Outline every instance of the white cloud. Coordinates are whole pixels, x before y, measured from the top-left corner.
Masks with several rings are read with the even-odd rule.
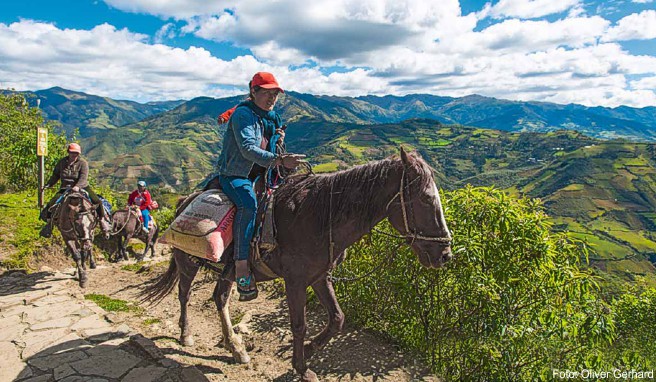
[[[168,39],[172,39],[176,37],[175,25],[172,23],[166,23],[157,31],[154,37],[154,41],[157,43],[161,43]]]
[[[640,13],[635,13],[627,16],[621,19],[617,22],[617,25],[609,29],[602,39],[602,41],[614,41],[641,40],[652,39],[656,38],[656,10],[647,10]]]
[[[499,2],[486,8],[484,13],[479,16],[483,17],[490,16],[494,18],[515,17],[525,19],[537,18],[553,14],[565,12],[573,8],[579,8],[581,4],[581,0],[500,0]]]
[[[656,76],[649,76],[651,77],[640,78],[642,79],[632,81],[631,80],[630,85],[632,89],[641,90],[648,90],[653,92],[654,89],[656,89]]]
[[[142,100],[191,98],[202,95],[219,97],[245,93],[247,83],[253,73],[264,70],[273,72],[285,89],[310,93],[348,96],[423,93],[453,96],[463,96],[474,93],[501,98],[613,106],[623,103],[634,106],[656,105],[654,89],[646,79],[656,76],[656,56],[633,56],[616,43],[598,43],[610,28],[610,22],[600,17],[567,17],[553,22],[534,20],[506,20],[476,32],[476,14],[461,16],[458,4],[453,0],[432,9],[422,8],[421,3],[401,5],[390,3],[344,1],[322,14],[320,8],[293,9],[288,0],[280,0],[279,12],[269,7],[238,4],[234,11],[191,18],[180,33],[195,33],[198,37],[240,44],[254,53],[228,60],[218,59],[202,48],[180,49],[152,42],[163,41],[105,24],[89,30],[59,29],[55,25],[27,20],[9,25],[0,24],[0,86],[34,90],[57,85],[104,96]],[[644,81],[628,83],[627,75],[640,75]],[[162,38],[173,32],[166,24],[159,31]],[[386,28],[399,34],[391,39],[385,35]],[[339,66],[339,73],[326,68],[333,65]]]
[[[149,45],[147,36],[116,29],[112,25],[102,24],[90,30],[59,29],[53,25],[26,20],[8,25],[0,23],[0,86],[4,88],[29,89],[33,90],[57,86],[118,98],[141,100],[190,98],[202,95],[227,95],[231,90],[212,90],[212,85],[244,88],[252,73],[262,69],[263,65],[250,56],[238,57],[230,61],[224,61],[211,56],[209,52],[200,48],[179,49],[159,44]],[[244,90],[232,90],[240,93]]]
[[[632,0],[632,3],[642,4],[646,4],[651,3],[655,0]]]
[[[203,15],[220,14],[226,9],[233,7],[239,1],[233,0],[102,0],[108,5],[120,10],[129,12],[150,14],[166,18],[184,19],[199,15]]]

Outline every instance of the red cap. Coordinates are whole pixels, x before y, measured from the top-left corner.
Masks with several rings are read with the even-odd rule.
[[[72,152],[81,153],[81,148],[79,144],[75,143],[70,143],[68,146],[68,152]]]
[[[267,89],[277,89],[284,93],[283,89],[279,85],[272,73],[266,72],[258,72],[253,76],[250,87],[254,88],[256,86]]]

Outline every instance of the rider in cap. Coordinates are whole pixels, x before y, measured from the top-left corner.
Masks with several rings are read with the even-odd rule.
[[[50,209],[55,203],[65,192],[70,191],[78,192],[82,189],[86,191],[92,201],[97,207],[96,211],[100,219],[100,223],[101,229],[106,236],[110,233],[110,227],[107,215],[101,200],[88,184],[88,177],[89,169],[87,161],[81,157],[81,146],[77,143],[70,143],[67,148],[68,155],[60,160],[56,165],[50,178],[47,182],[44,188],[48,188],[52,187],[60,180],[60,190],[52,197],[41,212],[40,219],[47,222],[50,218]],[[48,230],[43,232],[44,236],[49,236]]]
[[[150,212],[152,201],[150,193],[146,188],[146,181],[137,181],[138,188],[132,192],[129,196],[128,201],[128,205],[131,206],[135,205],[139,207],[143,218],[143,228],[144,232],[148,233],[149,231],[148,227],[150,220]]]
[[[285,137],[281,117],[273,110],[279,96],[283,91],[272,73],[257,72],[249,84],[249,98],[237,106],[234,112],[228,111],[224,117],[229,119],[228,127],[224,135],[222,151],[217,164],[218,180],[224,193],[231,199],[237,209],[233,225],[233,232],[237,287],[241,301],[257,298],[257,288],[248,264],[250,245],[256,220],[257,200],[253,187],[253,180],[248,177],[255,164],[265,168],[272,166],[283,166],[287,168],[295,168],[301,163],[304,155],[290,154],[277,155],[276,150],[276,141]]]

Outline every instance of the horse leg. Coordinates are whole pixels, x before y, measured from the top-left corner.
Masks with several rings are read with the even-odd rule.
[[[127,253],[127,247],[132,236],[131,234],[127,234],[123,237],[123,241],[121,249],[121,258],[119,258],[119,261],[124,260],[126,261],[130,259],[128,258]]]
[[[159,228],[156,226],[154,226],[154,232],[152,233],[152,237],[150,241],[151,257],[151,258],[155,257],[155,246],[157,242],[159,232]]]
[[[175,260],[178,266],[179,280],[178,289],[179,287],[179,293],[178,297],[180,304],[180,314],[179,325],[181,332],[180,343],[185,346],[193,346],[194,344],[193,336],[190,332],[187,311],[187,306],[190,296],[192,283],[200,267],[188,259],[188,255],[183,252],[178,250],[174,250],[174,254]]]
[[[83,243],[84,251],[89,260],[89,268],[92,269],[96,269],[96,265],[92,250],[92,240],[85,240],[84,245]]]
[[[68,250],[76,264],[76,267],[78,276],[79,284],[81,288],[85,288],[87,284],[88,280],[84,263],[83,259],[81,257],[80,252],[78,249],[76,241],[74,240],[66,240],[65,242]]]
[[[319,382],[316,374],[307,367],[304,351],[304,340],[307,330],[305,313],[306,291],[306,287],[300,284],[288,282],[285,279],[286,293],[293,337],[293,350],[292,363],[293,367],[301,376],[303,382]]]
[[[143,252],[139,259],[139,260],[143,260],[146,256],[148,252],[152,247],[152,242],[155,232],[155,227],[153,227],[151,231],[147,234],[145,239],[144,242],[146,244]]]
[[[332,338],[336,334],[342,330],[345,318],[336,298],[332,283],[327,277],[325,277],[316,282],[312,287],[321,304],[325,308],[328,315],[328,324],[318,335],[313,338],[309,344],[305,345],[304,352],[305,358],[308,359],[318,350],[325,346]]]
[[[236,362],[245,364],[250,362],[250,356],[248,355],[240,335],[236,334],[233,329],[229,313],[229,307],[230,295],[232,288],[233,282],[226,279],[220,278],[217,283],[213,294],[213,298],[219,312],[221,320],[224,345],[227,350],[231,351]]]

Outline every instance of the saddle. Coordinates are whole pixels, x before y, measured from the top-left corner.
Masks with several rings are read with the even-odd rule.
[[[130,206],[129,208],[128,206],[129,213],[133,214],[138,220],[141,224],[139,224],[136,230],[136,234],[138,234],[142,232],[144,219],[140,209],[136,206]],[[148,229],[152,230],[156,225],[155,219],[153,215],[151,215],[149,220]]]
[[[49,221],[55,222],[59,217],[61,211],[61,206],[64,200],[71,196],[74,193],[69,189],[63,193],[48,210],[48,213],[50,217]],[[88,201],[93,207],[94,205],[88,193],[84,189],[80,189],[77,193],[82,195],[86,201]],[[95,215],[95,208],[94,213]]]
[[[276,273],[272,271],[266,263],[272,256],[277,245],[275,238],[275,219],[273,213],[274,197],[275,193],[270,190],[266,191],[262,184],[258,186],[258,182],[256,182],[255,190],[258,197],[258,210],[256,220],[256,225],[251,243],[251,253],[249,257],[249,262],[252,269],[270,277],[279,277]],[[187,197],[179,206],[176,210],[176,216],[180,215],[194,199],[206,191],[221,189],[217,178],[213,178],[206,185],[202,191],[197,191]],[[195,258],[194,261],[200,261],[211,268],[218,270],[212,261],[200,258]],[[227,265],[231,264],[232,260],[222,256],[220,261]],[[231,244],[224,252],[228,251],[232,246]],[[228,269],[224,269],[224,274],[227,270]]]

